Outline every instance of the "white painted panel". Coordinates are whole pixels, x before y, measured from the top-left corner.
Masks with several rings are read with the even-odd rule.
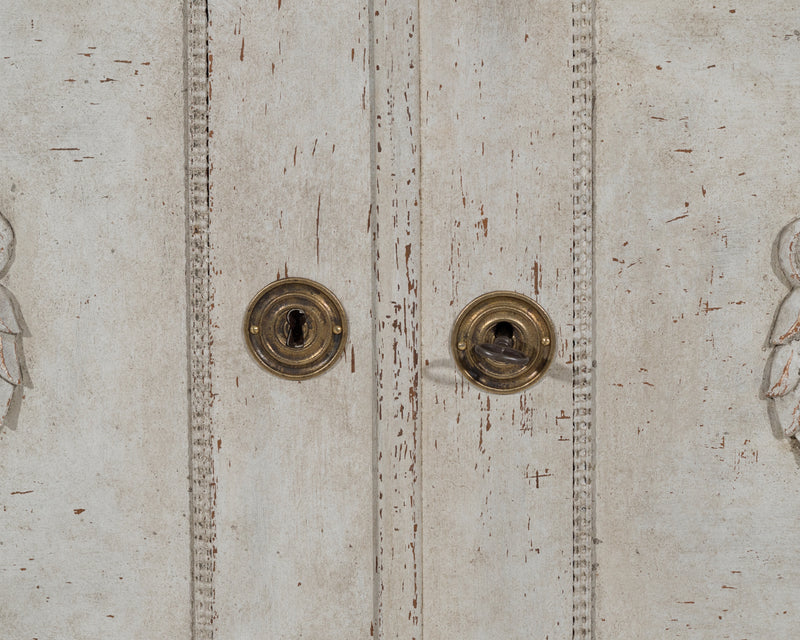
[[[16,257],[3,281],[17,298],[24,324],[25,390],[18,414],[0,432],[0,579],[3,585],[0,624],[7,638],[185,638],[189,636],[188,468],[183,116],[182,8],[180,3],[152,0],[134,3],[9,0],[0,5],[0,209],[16,230]]]
[[[797,105],[800,13],[795,3],[777,0],[757,3],[639,2],[601,3],[598,48],[596,192],[597,344],[597,621],[599,638],[760,638],[796,636],[800,577],[794,552],[800,516],[800,491],[796,483],[800,448],[772,423],[761,390],[769,352],[767,343],[776,307],[788,290],[773,259],[774,243],[781,228],[796,217],[800,109]]]
[[[423,604],[426,638],[476,638],[570,638],[572,634],[572,400],[572,201],[572,21],[569,2],[534,3],[426,2],[421,6],[422,196],[422,298],[420,315],[423,335],[422,419],[423,423]],[[527,391],[511,395],[489,394],[469,385],[456,369],[450,354],[450,332],[459,311],[478,295],[495,290],[514,290],[538,300],[554,319],[558,344],[556,360],[545,378]]]
[[[210,101],[212,348],[213,423],[216,484],[215,604],[217,634],[222,638],[368,637],[373,620],[373,404],[374,372],[370,310],[373,272],[370,232],[370,115],[368,77],[368,18],[365,4],[348,0],[335,3],[233,2],[210,1]],[[345,358],[320,377],[301,382],[285,381],[263,370],[247,352],[241,329],[248,302],[262,286],[287,275],[311,278],[330,288],[347,310],[350,333]]]

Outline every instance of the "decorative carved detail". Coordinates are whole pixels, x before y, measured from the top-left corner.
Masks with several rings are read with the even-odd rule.
[[[572,0],[572,73],[573,159],[573,320],[574,324],[573,343],[573,618],[572,639],[587,640],[594,637],[594,491],[594,450],[593,417],[594,354],[592,322],[593,292],[592,258],[593,250],[593,162],[594,48],[595,0]]]
[[[791,290],[781,303],[775,318],[770,339],[773,350],[767,373],[766,396],[773,400],[776,417],[786,435],[800,438],[800,366],[800,218],[788,224],[780,233],[777,244],[777,264],[790,285]]]
[[[216,485],[212,449],[210,346],[209,204],[208,107],[209,91],[208,25],[209,19],[207,0],[184,0],[186,27],[186,62],[187,84],[186,102],[187,128],[187,171],[188,282],[191,307],[190,326],[190,365],[191,509],[192,601],[192,640],[211,640],[214,635],[214,590],[215,534],[214,511]]]
[[[21,352],[18,344],[21,328],[18,320],[12,295],[4,286],[0,285],[0,427],[2,426],[16,392],[22,381]],[[14,245],[14,235],[13,230],[7,219],[0,214],[0,275],[4,275],[12,260]]]

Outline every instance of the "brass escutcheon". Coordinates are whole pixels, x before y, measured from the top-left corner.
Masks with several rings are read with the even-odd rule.
[[[250,351],[260,365],[272,373],[284,378],[295,380],[303,380],[319,374],[331,367],[342,353],[347,339],[347,324],[344,310],[340,302],[332,292],[318,283],[304,278],[286,278],[272,283],[258,292],[249,305],[245,316],[244,329],[245,340]]]
[[[553,359],[555,351],[555,330],[551,320],[543,308],[533,300],[521,294],[507,291],[498,291],[482,295],[467,305],[458,316],[451,334],[451,348],[456,364],[466,378],[480,388],[497,393],[508,394],[523,390],[538,381],[546,372]]]

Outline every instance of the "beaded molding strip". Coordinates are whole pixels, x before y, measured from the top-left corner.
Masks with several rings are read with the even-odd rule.
[[[594,0],[577,0],[572,3],[573,143],[573,318],[574,326],[573,347],[573,639],[587,640],[593,637],[594,565],[593,543],[594,533],[594,492],[593,488],[594,456],[592,421],[593,372],[592,313],[593,289],[592,248],[593,182],[594,30]]]
[[[210,361],[210,325],[209,312],[210,290],[209,257],[209,168],[208,145],[208,0],[186,0],[185,10],[186,30],[186,80],[187,84],[186,113],[187,185],[187,238],[189,245],[187,260],[187,281],[190,315],[188,319],[190,358],[190,455],[192,598],[192,640],[209,640],[213,639],[214,599],[213,579],[214,569],[214,515],[215,491],[210,410],[211,392]]]

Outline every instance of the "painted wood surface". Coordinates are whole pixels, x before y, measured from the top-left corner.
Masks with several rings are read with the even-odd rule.
[[[7,0],[0,5],[0,209],[16,232],[15,258],[3,281],[19,302],[25,397],[0,430],[0,636],[7,638],[188,638],[190,618],[188,486],[184,175],[183,20],[181,3],[154,0],[138,3],[107,1],[88,3]]]
[[[374,473],[376,512],[375,638],[421,638],[423,634],[424,549],[422,431],[420,387],[421,317],[420,300],[425,283],[421,276],[421,229],[423,210],[420,195],[421,154],[420,103],[419,9],[416,1],[379,1],[370,5],[372,43],[371,60],[373,183],[371,214],[375,264],[373,288],[375,399],[375,455]]]
[[[778,232],[796,217],[800,12],[786,0],[743,7],[650,1],[599,4],[597,41],[592,41],[592,2],[501,3],[224,1],[178,3],[101,1],[92,6],[10,1],[0,8],[2,64],[0,210],[17,232],[16,256],[3,282],[20,302],[25,395],[0,433],[0,571],[6,590],[0,620],[8,637],[221,638],[574,638],[753,638],[793,634],[800,579],[791,554],[800,513],[799,446],[765,396],[790,397],[796,378],[797,341],[776,337],[797,309]],[[523,394],[498,397],[468,386],[449,355],[449,331],[459,310],[482,292],[517,290],[538,300],[555,320],[558,359],[544,380]],[[323,376],[298,384],[268,375],[252,360],[243,342],[242,318],[250,298],[265,284],[289,276],[311,277],[332,289],[347,309],[350,333],[345,358]],[[592,185],[597,245],[591,257]]]
[[[600,3],[598,52],[596,185],[597,351],[597,638],[759,638],[797,635],[800,576],[794,554],[800,516],[797,445],[771,417],[762,393],[775,310],[787,291],[774,249],[779,231],[798,215],[797,146],[800,141],[797,64],[800,59],[800,42],[795,34],[800,16],[795,2],[775,1],[752,4],[626,2]]]
[[[336,3],[220,2],[209,2],[211,222],[212,421],[216,479],[214,604],[215,638],[367,638],[373,623],[373,582],[374,568],[373,405],[375,368],[372,354],[373,332],[370,314],[373,282],[370,206],[370,107],[368,73],[368,24],[366,5],[348,0]],[[350,328],[345,358],[323,376],[302,382],[290,382],[268,374],[253,360],[245,346],[241,325],[250,299],[265,285],[286,275],[311,278],[330,288],[346,309]]]
[[[208,23],[208,9],[205,0],[185,0],[185,61],[186,121],[185,125],[186,171],[186,269],[188,313],[187,332],[189,387],[189,440],[191,595],[191,626],[192,640],[211,640],[214,632],[215,513],[214,509],[216,489],[213,452],[214,446],[211,418],[212,389],[211,382],[211,305],[209,216],[210,212],[209,176],[210,172],[208,112],[210,92],[209,80]]]
[[[251,634],[265,626],[276,635],[334,628],[357,635],[370,629],[378,637],[421,637],[423,618],[427,635],[445,637],[455,629],[516,637],[521,623],[547,628],[552,637],[570,633],[572,512],[570,347],[572,280],[570,245],[556,242],[572,233],[569,9],[553,3],[546,15],[562,28],[553,32],[531,12],[483,12],[477,4],[457,12],[416,5],[342,5],[334,24],[312,25],[313,8],[267,5],[217,5],[210,3],[210,122],[213,361],[217,547],[214,603],[219,634]],[[559,359],[554,376],[521,397],[491,398],[464,384],[448,357],[449,328],[460,308],[478,294],[497,288],[518,289],[540,300],[553,313],[559,332]],[[312,277],[331,287],[348,309],[352,341],[346,361],[319,379],[297,385],[264,375],[242,350],[238,322],[248,299],[262,284],[287,275]],[[348,587],[335,589],[319,576],[322,561]],[[429,357],[420,360],[421,328],[430,332]],[[434,28],[420,45],[420,24],[426,13]],[[530,114],[530,95],[541,90],[536,116]],[[486,24],[496,25],[489,37],[475,37]],[[316,470],[330,466],[322,483]],[[431,463],[420,464],[424,446]]]
[[[421,3],[422,197],[422,332],[423,532],[423,609],[425,638],[527,638],[533,629],[538,638],[570,638],[572,634],[572,376],[572,237],[571,5],[561,2],[487,4],[478,2]],[[507,396],[490,394],[468,384],[454,366],[450,351],[450,331],[460,310],[478,295],[495,290],[514,290],[536,299],[550,314],[556,327],[558,350],[551,372],[531,390]]]

